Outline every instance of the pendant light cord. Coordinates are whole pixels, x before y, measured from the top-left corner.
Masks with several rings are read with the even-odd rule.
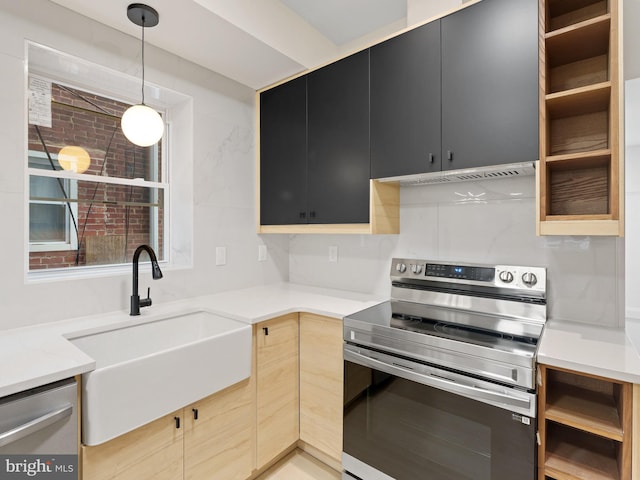
[[[142,94],[142,105],[144,105],[145,104],[144,99],[144,93],[145,73],[144,50],[145,48],[145,33],[144,35],[145,27],[145,17],[143,13],[142,16],[142,88],[141,86]]]

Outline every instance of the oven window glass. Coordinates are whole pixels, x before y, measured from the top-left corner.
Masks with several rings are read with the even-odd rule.
[[[439,480],[530,480],[535,479],[535,420],[528,425],[521,423],[523,418],[508,411],[347,361],[345,365],[344,449],[346,453],[397,480],[414,480],[420,478]]]

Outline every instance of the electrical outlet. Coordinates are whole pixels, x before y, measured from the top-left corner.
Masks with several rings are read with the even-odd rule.
[[[338,246],[329,246],[329,262],[337,263],[338,261]]]
[[[216,255],[216,266],[221,266],[226,264],[226,247],[216,247],[215,251]]]
[[[267,259],[267,246],[265,245],[258,245],[258,261],[266,261]]]

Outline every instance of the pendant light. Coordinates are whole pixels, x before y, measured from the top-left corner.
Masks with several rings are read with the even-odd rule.
[[[142,27],[142,100],[140,104],[129,107],[124,113],[121,120],[121,124],[123,132],[127,139],[136,145],[144,147],[150,146],[158,142],[162,137],[164,130],[164,123],[161,117],[157,111],[144,104],[144,32],[146,27],[152,27],[157,25],[159,21],[159,16],[156,10],[146,5],[138,3],[128,5],[127,14],[130,21],[137,25]]]
[[[90,165],[91,161],[89,154],[84,148],[77,146],[65,146],[58,152],[58,162],[63,169],[77,173],[83,173],[87,171]]]

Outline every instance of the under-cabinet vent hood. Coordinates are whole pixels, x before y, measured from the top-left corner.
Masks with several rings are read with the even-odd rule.
[[[507,164],[467,169],[443,171],[403,176],[383,178],[378,180],[382,182],[398,182],[403,186],[412,186],[432,184],[451,183],[455,183],[471,181],[476,181],[523,176],[535,175],[535,162],[523,162],[519,163]]]

